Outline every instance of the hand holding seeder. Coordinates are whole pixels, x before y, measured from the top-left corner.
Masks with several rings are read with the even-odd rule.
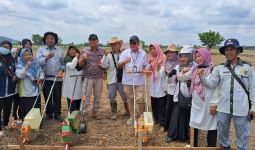
[[[84,77],[86,75],[70,75],[70,77],[78,77],[79,76]],[[96,75],[96,73],[89,73],[88,76],[92,76]]]
[[[145,70],[141,71],[134,72],[130,71],[127,71],[127,73],[129,73],[134,74],[132,73],[137,74],[141,74],[139,73],[144,74],[151,74],[152,72],[153,71],[148,71]]]
[[[44,77],[54,77],[55,79],[55,77],[59,78],[63,78],[64,77],[64,73],[63,71],[60,75],[59,73],[55,75],[47,75]]]
[[[199,69],[204,68],[208,68],[210,66],[206,64],[200,64],[202,65],[198,65],[197,68]]]

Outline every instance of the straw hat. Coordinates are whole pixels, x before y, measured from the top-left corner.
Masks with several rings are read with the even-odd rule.
[[[173,44],[169,44],[165,52],[164,51],[165,54],[169,52],[178,52],[178,51],[175,45]]]
[[[111,38],[109,43],[111,44],[116,43],[121,41],[116,37],[113,37]]]

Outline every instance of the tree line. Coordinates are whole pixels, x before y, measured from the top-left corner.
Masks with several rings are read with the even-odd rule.
[[[224,40],[223,36],[218,32],[210,30],[207,32],[198,33],[198,35],[199,39],[202,44],[202,46],[206,46],[210,49],[217,46],[221,44]],[[43,35],[42,37],[40,34],[32,34],[32,40],[34,45],[41,45],[43,44],[42,39]],[[59,37],[59,42],[58,40],[59,45],[74,45],[74,44],[73,42],[71,43],[64,44],[61,37]],[[99,46],[102,47],[110,47],[109,42],[106,43],[108,44],[104,44],[100,43]],[[88,43],[86,42],[84,43],[76,44],[75,45],[82,46],[88,46]],[[149,45],[145,45],[147,44],[143,41],[142,40],[142,44],[144,48],[148,48]],[[162,48],[166,48],[168,46],[166,45],[162,45]]]

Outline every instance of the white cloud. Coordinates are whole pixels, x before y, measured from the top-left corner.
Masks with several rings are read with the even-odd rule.
[[[1,6],[6,8],[10,9],[14,8],[12,6],[12,3],[8,0],[0,0],[0,4]]]
[[[217,1],[211,0],[206,1],[200,0],[187,1],[183,0],[176,1],[172,0],[167,1],[163,0],[107,0],[109,1],[99,0],[94,1],[88,0],[43,0],[39,1],[29,0],[0,0],[0,16],[1,20],[0,27],[0,34],[14,38],[19,40],[25,37],[31,37],[32,34],[37,33],[42,34],[48,31],[53,31],[59,34],[66,43],[71,42],[80,43],[86,41],[89,34],[94,33],[98,34],[100,42],[106,43],[112,36],[118,36],[127,41],[131,35],[136,34],[147,43],[159,43],[166,44],[171,42],[178,44],[200,44],[197,34],[211,29],[220,32],[226,38],[234,37],[239,39],[241,44],[254,45],[255,27],[255,2],[246,0],[221,0]]]

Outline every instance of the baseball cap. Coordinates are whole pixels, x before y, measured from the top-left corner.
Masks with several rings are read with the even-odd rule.
[[[88,40],[98,40],[98,36],[95,34],[90,34]]]
[[[138,36],[134,35],[130,37],[130,43],[132,41],[139,42],[140,41]]]

